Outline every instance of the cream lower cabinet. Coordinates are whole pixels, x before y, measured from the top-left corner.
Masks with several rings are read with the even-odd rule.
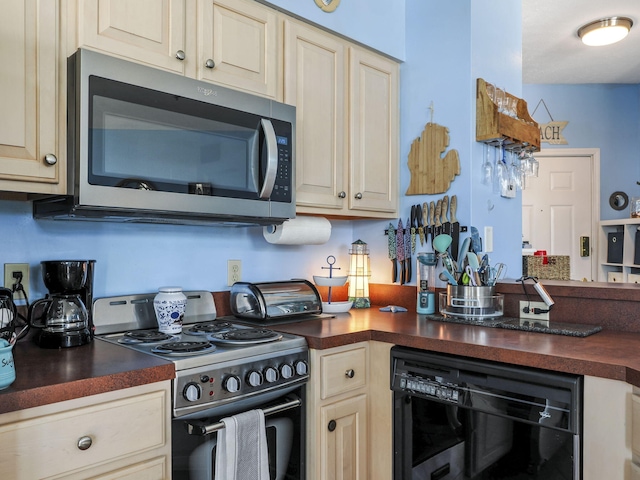
[[[605,479],[626,480],[638,478],[636,473],[632,477],[632,458],[631,445],[633,417],[633,444],[640,454],[640,415],[636,414],[638,396],[632,394],[632,386],[625,382],[588,376],[584,376],[583,434],[583,480],[601,480]],[[633,470],[638,472],[638,465],[633,465]],[[638,428],[634,428],[637,422]]]
[[[284,22],[284,66],[285,70],[284,101],[296,106],[297,117],[296,172],[296,202],[298,213],[318,214],[340,217],[392,218],[396,216],[398,195],[398,64],[393,61],[309,25],[287,18]]]
[[[2,115],[0,115],[0,191],[39,193],[62,193],[66,187],[65,166],[66,159],[62,151],[58,126],[65,118],[66,110],[60,108],[61,97],[57,88],[66,72],[63,63],[58,63],[58,49],[60,45],[61,15],[65,2],[42,0],[11,0],[0,3],[0,31],[2,35],[0,54],[2,73],[0,77],[0,102]]]
[[[389,385],[389,361],[391,345],[379,342],[361,342],[355,344],[323,350],[310,350],[311,381],[308,386],[307,421],[307,480],[333,479],[346,480],[367,479],[388,480],[392,475],[392,435],[391,431],[392,411],[392,397]]]
[[[171,443],[170,439],[171,413],[170,381],[166,381],[63,402],[0,415],[0,470],[2,478],[33,480],[38,479],[137,479],[152,480],[169,479],[171,475]]]

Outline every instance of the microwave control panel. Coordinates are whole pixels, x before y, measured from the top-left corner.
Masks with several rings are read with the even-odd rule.
[[[292,161],[291,142],[289,136],[277,135],[278,165],[277,175],[273,191],[271,195],[271,200],[281,202],[291,202],[292,196]]]

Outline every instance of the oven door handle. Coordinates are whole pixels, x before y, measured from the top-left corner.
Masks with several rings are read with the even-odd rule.
[[[223,422],[218,422],[211,424],[204,424],[203,422],[193,421],[185,421],[185,426],[189,435],[193,435],[206,436],[226,427]],[[296,398],[281,404],[262,409],[265,416],[276,414],[288,410],[299,407],[302,403],[301,399]]]

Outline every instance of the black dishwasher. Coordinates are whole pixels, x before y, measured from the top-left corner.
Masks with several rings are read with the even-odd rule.
[[[394,480],[477,480],[511,479],[577,480],[581,479],[582,377],[578,376],[441,354],[397,346],[391,349],[391,387],[394,397],[393,430],[394,452]]]

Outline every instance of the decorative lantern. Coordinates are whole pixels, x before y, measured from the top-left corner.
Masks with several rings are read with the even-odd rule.
[[[367,244],[360,240],[358,240],[352,243],[350,253],[349,290],[348,288],[349,301],[353,301],[353,308],[370,308],[369,290],[370,264],[369,252],[367,248]]]

